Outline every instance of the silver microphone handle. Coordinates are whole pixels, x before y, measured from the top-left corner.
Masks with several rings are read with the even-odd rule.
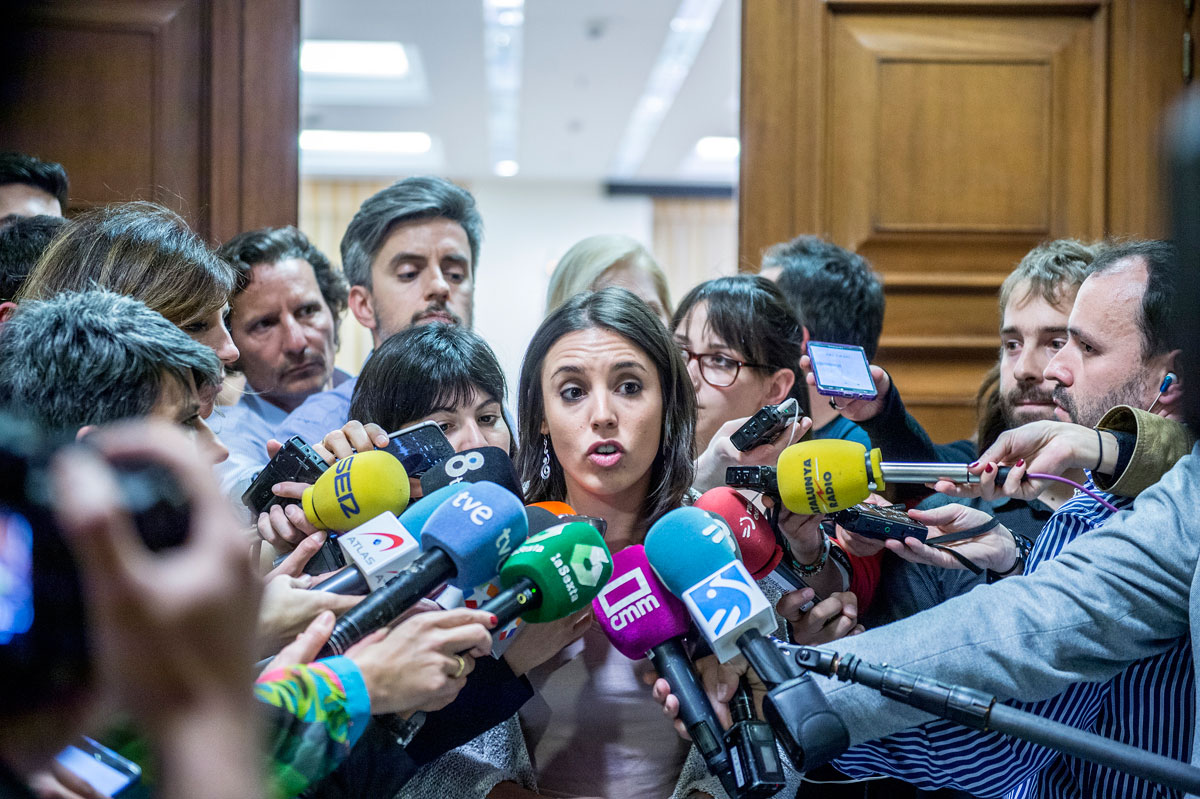
[[[957,483],[979,483],[979,477],[969,472],[966,464],[883,462],[879,464],[879,469],[885,483],[910,483],[921,484],[937,482],[939,480],[947,480]]]

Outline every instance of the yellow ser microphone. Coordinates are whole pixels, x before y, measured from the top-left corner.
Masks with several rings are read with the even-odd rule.
[[[317,528],[323,530],[347,531],[386,512],[400,515],[407,506],[410,494],[408,475],[398,459],[385,450],[372,450],[354,454],[338,461],[318,478],[316,482],[304,491],[301,502],[306,518]]]

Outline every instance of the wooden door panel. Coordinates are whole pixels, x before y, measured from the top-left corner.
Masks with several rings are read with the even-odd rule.
[[[882,275],[888,304],[878,360],[896,376],[907,404],[938,439],[959,438],[974,430],[974,401],[981,377],[995,361],[998,345],[997,290],[1019,260],[1040,241],[1068,236],[1089,240],[1103,236],[1107,211],[1108,1],[942,2],[935,0],[801,0],[783,3],[745,3],[747,47],[759,52],[744,56],[743,175],[741,202],[743,259],[756,259],[764,245],[812,232],[865,255]],[[795,99],[784,112],[776,105],[789,98],[778,78],[789,67]],[[774,223],[781,207],[792,211],[791,230]],[[765,210],[786,185],[791,190],[770,212]],[[766,85],[775,89],[776,106],[764,101]]]
[[[298,214],[298,94],[299,0],[48,0],[22,6],[0,44],[12,66],[2,70],[5,116],[0,149],[15,149],[62,163],[70,176],[72,209],[132,199],[151,199],[179,211],[204,238],[220,241],[250,227],[295,223]]]

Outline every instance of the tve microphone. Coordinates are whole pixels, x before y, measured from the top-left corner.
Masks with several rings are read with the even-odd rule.
[[[726,523],[696,508],[680,508],[666,514],[652,526],[645,539],[646,554],[655,572],[669,590],[682,599],[698,628],[721,662],[727,662],[739,653],[740,640],[751,633],[770,634],[776,629],[777,623],[772,607],[743,564],[731,555],[720,539],[731,534]],[[760,674],[766,682],[768,676]]]
[[[463,590],[469,590],[497,573],[502,562],[527,536],[528,528],[524,507],[512,493],[494,484],[484,482],[461,486],[431,514],[420,534],[423,552],[405,571],[350,610],[339,619],[321,655],[339,654],[371,632],[389,623],[444,580]]]
[[[882,462],[880,450],[876,448],[869,451],[862,444],[847,440],[824,439],[797,443],[785,449],[779,458],[777,472],[778,490],[784,504],[791,511],[804,514],[830,513],[853,506],[865,499],[871,491],[884,489],[887,482],[924,484],[944,479],[958,483],[979,483],[980,477],[969,472],[967,464]],[[999,467],[996,479],[1003,482],[1011,467]]]
[[[530,537],[518,547],[500,569],[499,578],[504,590],[480,608],[497,616],[502,625],[520,616],[527,622],[545,622],[562,618],[587,606],[607,582],[612,572],[612,557],[599,532],[591,525],[581,522],[568,522],[550,528]]]
[[[342,594],[365,594],[375,590],[388,582],[413,562],[420,553],[420,532],[430,515],[457,489],[451,485],[423,497],[408,507],[398,518],[390,510],[339,536],[337,542],[349,564],[311,589]]]
[[[717,514],[729,525],[740,548],[743,563],[755,580],[768,580],[784,593],[800,590],[808,585],[801,574],[783,558],[783,551],[767,519],[757,507],[735,490],[727,487],[717,487],[706,492],[695,502],[694,506]],[[812,600],[800,609],[806,612],[816,603]]]
[[[303,492],[301,503],[306,517],[317,529],[347,531],[388,511],[398,514],[403,512],[408,503],[410,491],[408,476],[399,461],[387,451],[372,450],[355,454],[338,461]]]
[[[597,620],[616,649],[632,660],[649,657],[659,675],[666,679],[679,702],[679,716],[704,759],[709,772],[718,777],[730,796],[740,795],[723,740],[722,727],[684,649],[682,638],[690,628],[690,617],[684,605],[663,586],[651,568],[643,546],[632,544],[614,555],[613,577],[592,603]]]
[[[472,609],[480,609],[488,602],[498,596],[503,589],[498,576],[478,586],[471,592],[465,595],[450,586],[434,600],[444,607],[456,607],[460,605]],[[526,513],[529,529],[529,535],[533,536],[561,523],[555,514],[535,504],[526,506]],[[493,640],[492,657],[501,657],[512,642],[522,622],[519,617],[506,624],[499,624],[492,632]],[[458,593],[460,597],[454,597],[453,593]]]
[[[488,446],[462,451],[434,465],[420,477],[423,493],[429,493],[446,485],[485,481],[497,484],[520,498],[524,495],[512,461],[503,449]]]

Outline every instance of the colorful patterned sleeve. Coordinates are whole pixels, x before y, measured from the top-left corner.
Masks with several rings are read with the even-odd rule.
[[[346,657],[333,657],[312,663],[295,665],[266,672],[256,681],[255,697],[267,707],[269,720],[269,748],[275,795],[279,797],[295,796],[333,771],[349,754],[370,720],[370,703],[365,684],[356,665]]]

